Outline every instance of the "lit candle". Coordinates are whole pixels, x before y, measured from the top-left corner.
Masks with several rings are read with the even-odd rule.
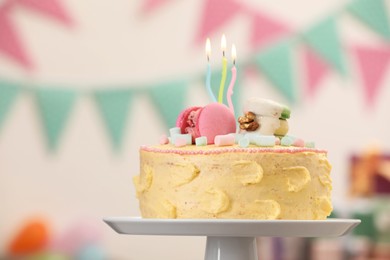
[[[222,72],[220,85],[219,92],[218,101],[219,103],[223,103],[223,97],[225,84],[227,71],[227,58],[225,57],[226,47],[226,39],[225,35],[223,35],[221,41],[221,49],[223,54],[222,63]]]
[[[236,55],[236,48],[234,44],[232,46],[232,54],[233,66],[231,70],[232,75],[231,79],[227,92],[227,100],[229,108],[233,114],[234,116],[234,106],[232,102],[232,98],[234,85],[236,80],[236,67],[235,65],[237,53]]]
[[[205,51],[206,51],[207,61],[207,69],[206,80],[206,84],[209,95],[214,103],[215,101],[216,103],[216,99],[213,92],[211,88],[211,67],[210,63],[211,45],[209,37],[208,39],[207,37]]]

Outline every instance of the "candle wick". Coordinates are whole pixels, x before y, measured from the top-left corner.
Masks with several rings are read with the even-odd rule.
[[[225,57],[225,51],[223,49],[223,57]]]
[[[207,56],[207,61],[209,62],[210,61],[209,56],[208,54]]]
[[[236,63],[235,58],[233,61],[233,65],[237,64]]]

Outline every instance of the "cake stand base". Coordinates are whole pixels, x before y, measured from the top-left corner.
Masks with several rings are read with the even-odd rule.
[[[141,235],[162,235],[193,236],[207,236],[205,256],[205,260],[257,260],[256,237],[338,237],[346,234],[360,223],[360,220],[354,219],[301,220],[246,220],[224,219],[145,219],[138,217],[110,217],[103,220],[118,233],[122,234]]]
[[[258,260],[257,252],[256,239],[253,237],[207,237],[205,256],[204,260],[235,260],[239,259],[254,260]]]

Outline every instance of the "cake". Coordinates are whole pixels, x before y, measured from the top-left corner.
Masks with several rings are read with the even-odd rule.
[[[239,117],[237,122],[230,110],[224,104],[212,103],[204,107],[192,107],[185,110],[178,116],[177,125],[170,130],[170,137],[162,137],[160,144],[140,147],[140,174],[133,178],[140,207],[142,218],[181,218],[262,219],[321,220],[328,218],[332,210],[331,197],[332,184],[330,175],[331,166],[327,158],[327,151],[315,148],[313,142],[306,142],[302,139],[287,135],[290,111],[287,107],[273,101],[257,98],[249,99],[243,108],[243,115]]]

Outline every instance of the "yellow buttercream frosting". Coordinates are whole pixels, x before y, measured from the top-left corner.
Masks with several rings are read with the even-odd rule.
[[[211,145],[201,147],[192,145],[179,148],[169,145],[143,147],[140,151],[140,157],[141,167],[140,174],[133,178],[140,204],[141,215],[146,218],[224,218],[247,219],[297,219],[301,220],[316,219],[324,219],[332,212],[331,195],[332,184],[330,174],[331,166],[328,162],[326,152],[314,149],[276,146],[272,148],[261,148],[253,146],[246,148],[241,148],[236,145],[222,148]]]

